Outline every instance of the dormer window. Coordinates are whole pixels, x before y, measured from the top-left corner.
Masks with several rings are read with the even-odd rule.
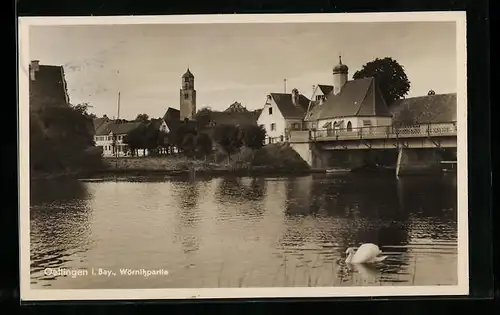
[[[322,95],[317,95],[316,98],[317,102],[318,101],[322,100]]]

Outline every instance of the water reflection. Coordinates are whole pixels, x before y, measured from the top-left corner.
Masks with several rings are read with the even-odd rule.
[[[352,246],[358,246],[363,243],[377,243],[389,257],[380,268],[361,266],[338,269],[337,276],[343,281],[354,272],[372,280],[376,276],[385,281],[397,282],[401,280],[385,275],[408,275],[410,265],[409,244],[413,241],[415,225],[421,238],[424,233],[434,240],[444,233],[452,240],[456,240],[456,223],[456,183],[449,183],[449,179],[409,178],[346,176],[331,177],[317,176],[309,176],[287,181],[287,199],[285,212],[289,222],[279,243],[283,248],[295,247],[316,249],[317,258],[326,263],[334,264],[345,259],[345,248]],[[304,253],[293,253],[298,261],[304,260]],[[328,243],[333,255],[324,249]],[[332,257],[342,257],[333,262]]]
[[[32,184],[30,190],[31,194],[30,198],[31,208],[30,213],[31,267],[31,271],[33,279],[47,280],[56,278],[56,276],[46,275],[42,271],[46,268],[60,268],[69,266],[75,260],[85,260],[85,252],[89,249],[90,243],[92,210],[90,206],[91,195],[80,182],[73,180],[58,180]]]
[[[233,213],[237,212],[239,216],[248,217],[255,219],[262,218],[265,211],[265,208],[262,203],[263,200],[266,196],[267,183],[265,178],[251,178],[225,177],[218,180],[217,188],[215,192],[216,200],[220,203],[229,207]],[[225,215],[229,215],[227,212]]]
[[[49,284],[67,288],[150,288],[173,287],[383,285],[408,284],[456,284],[456,182],[453,177],[433,178],[418,177],[397,179],[393,177],[350,175],[319,175],[288,178],[232,177],[209,179],[186,178],[101,182],[97,183],[59,182],[55,184],[32,185],[31,221],[32,279],[37,286]],[[89,266],[104,266],[168,268],[171,273],[168,278],[163,277],[138,280],[130,278],[100,279],[82,279],[75,281],[48,280],[40,270],[46,266]],[[389,258],[375,266],[345,264],[345,248],[367,242],[378,244]]]
[[[176,237],[180,237],[183,250],[186,253],[198,250],[200,245],[200,237],[198,233],[198,226],[200,219],[198,204],[200,196],[199,191],[199,186],[201,183],[189,180],[188,180],[175,183],[174,190],[175,191],[174,195],[179,198],[179,204],[177,216],[177,224],[174,233]]]
[[[221,202],[238,203],[244,203],[250,201],[261,201],[265,196],[266,183],[265,178],[248,178],[228,177],[224,177],[219,182],[216,193],[218,198]]]

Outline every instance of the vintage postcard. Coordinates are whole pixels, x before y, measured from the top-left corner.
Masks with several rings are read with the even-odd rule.
[[[465,12],[410,13],[92,17],[20,17],[19,22],[19,110],[21,299],[25,301],[46,300],[172,299],[468,295],[466,31]]]

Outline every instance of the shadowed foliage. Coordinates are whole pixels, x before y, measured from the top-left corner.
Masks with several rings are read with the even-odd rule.
[[[232,154],[236,153],[242,145],[241,134],[240,130],[237,126],[233,125],[226,124],[222,124],[215,127],[213,137],[215,142],[220,145],[220,146],[228,156],[229,159]]]
[[[265,129],[261,126],[253,125],[247,125],[242,127],[241,126],[241,131],[242,143],[247,147],[253,149],[258,149],[262,147],[264,143],[266,133]]]
[[[403,67],[395,60],[389,57],[381,59],[378,58],[363,65],[362,69],[354,73],[353,78],[355,80],[368,77],[374,77],[376,80],[387,105],[390,106],[395,101],[402,98],[407,95],[410,89],[410,82],[408,79]]]
[[[30,112],[30,164],[31,170],[35,173],[39,172],[43,173],[83,171],[93,169],[101,166],[101,152],[94,145],[93,136],[91,132],[92,121],[86,112],[86,106],[80,106],[53,106],[41,107],[36,110]]]

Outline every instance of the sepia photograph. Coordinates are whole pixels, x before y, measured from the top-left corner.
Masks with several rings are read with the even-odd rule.
[[[404,13],[157,16],[113,17],[19,17],[19,153],[21,300],[159,299],[464,295],[468,293],[466,32],[465,12]]]

